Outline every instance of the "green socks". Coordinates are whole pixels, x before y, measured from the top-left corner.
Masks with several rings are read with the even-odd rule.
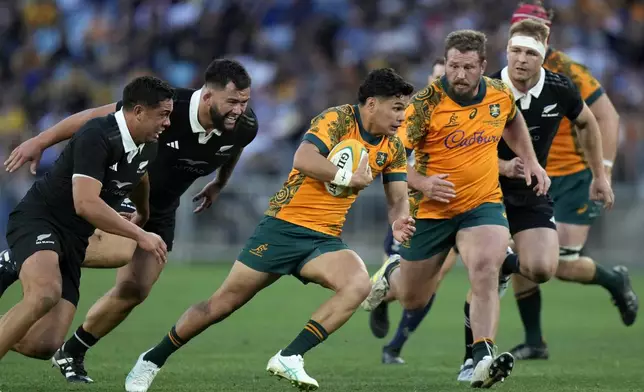
[[[169,333],[164,337],[160,343],[151,350],[147,352],[143,358],[145,360],[153,363],[160,367],[162,367],[170,356],[187,342],[181,339],[177,334],[175,327],[174,325]]]
[[[281,353],[282,356],[303,355],[310,350],[325,340],[329,335],[322,325],[313,320],[309,320],[302,331],[300,333]]]

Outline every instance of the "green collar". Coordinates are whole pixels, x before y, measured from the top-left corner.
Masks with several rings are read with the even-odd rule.
[[[355,118],[358,125],[361,137],[367,142],[372,145],[378,145],[382,140],[384,136],[376,136],[371,134],[365,130],[362,122],[360,114],[358,105],[353,105]]]
[[[450,93],[449,84],[447,80],[446,76],[442,76],[440,80],[443,89],[448,96],[455,102],[461,106],[467,106],[479,104],[485,98],[486,92],[486,84],[484,79],[482,77],[480,80],[478,93],[471,99],[467,100],[463,100],[458,98],[454,96]]]

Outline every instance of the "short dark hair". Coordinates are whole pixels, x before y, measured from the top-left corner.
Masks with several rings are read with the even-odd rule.
[[[445,58],[439,57],[433,61],[432,66],[433,67],[437,65],[445,65]]]
[[[174,98],[174,89],[166,82],[158,78],[151,76],[142,76],[134,79],[123,88],[122,101],[124,110],[131,110],[137,105],[141,105],[150,108],[157,108],[161,102]]]
[[[486,60],[486,47],[487,39],[484,33],[473,30],[460,30],[449,33],[445,41],[445,57],[447,60],[447,52],[451,49],[455,49],[463,53],[473,51],[477,52],[481,61]]]
[[[371,71],[362,84],[359,89],[358,96],[358,100],[360,104],[365,104],[368,97],[383,97],[387,98],[397,96],[410,96],[413,92],[415,88],[391,68],[380,68]]]
[[[205,84],[212,85],[222,89],[225,88],[228,83],[232,82],[238,90],[243,90],[249,88],[251,85],[251,78],[247,71],[242,64],[234,60],[226,59],[216,59],[210,63],[205,72],[204,77]]]
[[[541,42],[546,42],[548,38],[550,31],[549,27],[544,23],[538,21],[534,19],[524,19],[524,20],[517,22],[511,26],[510,31],[510,37],[517,35],[523,35],[531,37]]]

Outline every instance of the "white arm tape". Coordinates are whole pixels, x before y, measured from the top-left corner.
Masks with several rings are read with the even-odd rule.
[[[335,178],[330,182],[333,184],[340,186],[348,186],[351,180],[352,176],[352,172],[349,171],[345,169],[339,169],[336,173]]]
[[[608,159],[603,159],[603,165],[609,168],[612,168],[614,164],[614,162]]]

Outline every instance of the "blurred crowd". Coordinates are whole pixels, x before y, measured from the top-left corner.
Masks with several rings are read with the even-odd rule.
[[[199,87],[203,69],[214,57],[235,57],[246,65],[253,78],[252,105],[260,120],[260,133],[244,154],[239,170],[282,176],[290,167],[293,150],[311,117],[327,107],[355,101],[357,86],[370,67],[392,66],[412,81],[418,90],[424,86],[433,60],[442,55],[443,40],[450,31],[465,28],[480,29],[488,34],[489,72],[504,65],[509,20],[518,0],[125,0],[0,0],[0,158],[1,162],[18,143],[41,132],[69,114],[119,99],[123,85],[136,74],[156,74],[176,86]],[[637,182],[643,175],[644,120],[638,110],[644,103],[644,2],[637,0],[551,0],[544,3],[555,11],[552,44],[589,67],[602,83],[622,116],[622,143],[616,181]],[[17,175],[0,174],[0,219],[5,220],[7,210],[22,196],[33,179],[26,170]],[[43,158],[40,174],[52,163],[61,149],[52,147]]]

